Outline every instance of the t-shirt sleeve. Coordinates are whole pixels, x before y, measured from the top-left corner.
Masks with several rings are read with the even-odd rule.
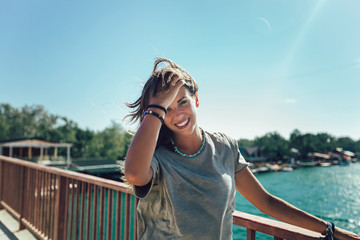
[[[241,151],[237,148],[236,158],[234,159],[236,159],[235,166],[235,174],[241,171],[247,167],[248,165],[248,164],[245,159],[240,152]]]
[[[150,167],[151,167],[153,171],[153,175],[151,181],[145,185],[143,186],[139,186],[133,185],[133,190],[136,197],[141,198],[145,198],[151,190],[152,187],[157,180],[158,178],[159,168],[159,164],[157,159],[155,155],[154,154]]]
[[[242,155],[239,149],[238,144],[236,140],[228,137],[229,140],[231,144],[232,149],[234,154],[235,166],[235,174],[243,170],[249,165],[248,163]]]

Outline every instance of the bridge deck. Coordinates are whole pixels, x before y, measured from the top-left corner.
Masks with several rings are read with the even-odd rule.
[[[1,209],[3,210],[0,210],[0,240],[37,240],[37,239],[29,230],[25,229],[19,231],[19,221],[18,221],[8,213],[5,209]]]

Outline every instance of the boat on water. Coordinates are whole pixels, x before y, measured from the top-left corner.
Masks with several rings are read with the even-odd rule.
[[[259,167],[251,169],[251,170],[253,174],[262,173],[270,172],[270,169],[268,167],[262,166],[264,167]]]
[[[339,160],[339,165],[342,166],[346,166],[350,164],[350,162],[345,160],[341,160],[340,162]]]
[[[289,166],[284,166],[286,167],[283,167],[282,166],[281,171],[290,172],[294,170],[293,168]]]
[[[332,165],[330,162],[321,162],[318,164],[322,167],[328,167]]]
[[[300,161],[299,164],[301,167],[312,167],[316,166],[317,162],[313,161]]]

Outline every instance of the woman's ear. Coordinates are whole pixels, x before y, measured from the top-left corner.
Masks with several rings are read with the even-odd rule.
[[[195,95],[195,99],[196,107],[199,107],[199,101],[198,94],[196,91]]]

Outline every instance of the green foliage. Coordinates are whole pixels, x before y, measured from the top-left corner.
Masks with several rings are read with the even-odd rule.
[[[239,139],[238,142],[238,146],[245,147],[250,147],[254,146],[254,142],[253,140],[243,139]]]
[[[0,104],[0,141],[15,139],[32,138],[39,138],[47,141],[72,143],[71,154],[73,158],[93,158],[91,157],[114,159],[122,159],[125,157],[127,150],[133,136],[126,132],[119,123],[112,122],[110,126],[101,131],[97,132],[87,129],[82,129],[74,122],[64,117],[47,113],[42,105],[25,106],[20,109],[14,108],[8,104]],[[299,150],[300,156],[306,159],[308,152],[320,152],[324,153],[335,150],[338,147],[356,152],[360,152],[360,139],[355,141],[348,137],[341,137],[337,138],[326,133],[311,134],[311,133],[302,134],[299,130],[295,129],[290,135],[290,139],[286,140],[277,132],[268,133],[261,137],[258,137],[253,140],[242,139],[238,140],[239,147],[259,147],[261,155],[267,157],[268,160],[279,160],[288,159],[292,154],[290,150],[292,148]]]
[[[47,141],[72,143],[71,153],[72,157],[76,158],[97,157],[113,159],[121,159],[125,157],[132,136],[124,130],[120,124],[112,122],[111,126],[102,131],[96,132],[88,129],[84,130],[78,127],[78,124],[64,117],[47,113],[42,106],[37,105],[33,106],[25,106],[20,109],[14,108],[8,104],[0,104],[0,141],[29,138],[39,138]]]
[[[274,133],[268,133],[266,134],[262,137],[257,137],[254,141],[255,146],[259,147],[262,154],[266,156],[268,160],[275,161],[282,159],[288,158],[290,154],[289,145],[288,141],[284,138],[278,133],[276,132],[272,132]]]
[[[240,147],[259,147],[261,155],[266,157],[270,161],[284,160],[294,155],[289,149],[296,148],[299,152],[299,157],[304,159],[308,157],[308,153],[314,152],[325,153],[333,151],[338,147],[358,153],[360,152],[360,140],[355,141],[348,137],[341,137],[337,138],[327,133],[323,133],[313,134],[309,133],[303,134],[296,128],[290,135],[289,141],[287,140],[279,134],[275,132],[265,134],[264,136],[255,138],[255,140],[240,139],[238,142]]]
[[[132,136],[123,129],[121,125],[115,122],[112,122],[111,126],[107,128],[100,132],[96,133],[94,138],[90,145],[90,149],[89,156],[96,157],[103,157],[111,159],[117,159],[124,158],[131,140]]]
[[[53,126],[57,123],[58,116],[50,115],[46,112],[42,106],[25,106],[21,109],[14,108],[8,104],[0,104],[0,140],[8,139],[25,138],[37,137],[41,136],[43,138],[47,140],[52,133],[49,129],[53,129]]]

